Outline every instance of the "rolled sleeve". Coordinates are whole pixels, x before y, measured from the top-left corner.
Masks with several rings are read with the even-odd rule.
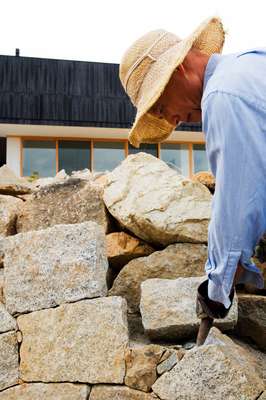
[[[244,272],[239,283],[248,282],[261,288],[265,285],[261,272],[251,260],[255,246],[266,229],[266,220],[265,216],[266,200],[265,196],[266,190],[266,161],[262,153],[266,154],[266,134],[260,127],[260,119],[266,119],[266,113],[253,104],[249,104],[245,99],[227,93],[213,92],[205,99],[202,106],[203,114],[203,128],[206,140],[206,151],[211,171],[216,179],[215,193],[212,199],[212,215],[208,230],[208,258],[205,265],[205,269],[209,279],[208,294],[211,299],[223,303],[227,309],[230,305],[229,297],[238,263],[239,261],[244,268]]]

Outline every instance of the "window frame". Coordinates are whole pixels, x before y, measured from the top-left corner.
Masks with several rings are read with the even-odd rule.
[[[90,164],[87,168],[94,172],[93,166],[94,160],[94,142],[120,142],[124,143],[125,158],[129,155],[128,148],[129,143],[127,138],[107,138],[79,137],[66,137],[36,136],[20,136],[20,176],[23,176],[24,150],[23,142],[27,140],[38,141],[44,140],[45,141],[50,140],[55,141],[56,147],[56,175],[59,171],[59,141],[86,141],[90,142]],[[201,140],[199,141],[186,141],[170,140],[166,142],[169,144],[183,144],[188,146],[189,164],[189,174],[188,178],[191,178],[194,173],[193,148],[193,144],[202,144],[206,146],[206,142]],[[160,160],[161,150],[161,144],[157,142],[157,156]]]

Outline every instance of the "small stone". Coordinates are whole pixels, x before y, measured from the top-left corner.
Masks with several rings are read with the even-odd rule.
[[[16,332],[10,331],[0,335],[0,390],[5,389],[18,383],[19,372],[18,349],[17,341],[16,336]]]
[[[194,342],[188,342],[183,345],[185,346],[183,346],[185,350],[189,350],[193,348],[194,346],[195,348],[196,343]]]
[[[171,370],[174,366],[181,358],[181,353],[180,353],[177,351],[172,351],[170,356],[160,363],[157,367],[157,372],[160,376],[161,375],[165,372]]]
[[[21,331],[17,331],[17,339],[18,343],[21,343],[23,338],[22,339],[22,335]]]
[[[165,349],[158,345],[152,345],[141,346],[137,348],[129,348],[126,353],[126,369],[125,384],[130,387],[134,389],[141,390],[145,392],[149,392],[153,383],[156,381],[157,377],[156,368],[163,353]]]
[[[210,191],[213,194],[215,190],[215,178],[212,174],[211,172],[205,171],[201,171],[193,175],[191,179],[199,182],[207,187]]]
[[[0,302],[0,333],[2,333],[16,329],[16,319],[11,316],[6,309],[3,303]]]
[[[4,391],[0,393],[0,400],[54,400],[87,400],[89,395],[90,389],[88,385],[81,384],[63,383],[33,383],[29,384],[23,383],[21,385],[15,386]]]
[[[114,232],[106,235],[107,247],[107,255],[110,266],[115,269],[119,271],[123,266],[133,259],[140,257],[147,256],[154,252],[153,248],[143,241],[124,232]]]

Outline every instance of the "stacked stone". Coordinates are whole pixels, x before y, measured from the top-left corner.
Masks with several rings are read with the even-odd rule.
[[[0,400],[50,400],[95,400],[210,399],[263,399],[265,387],[263,376],[266,372],[266,356],[247,345],[237,344],[219,331],[236,329],[238,308],[243,318],[250,318],[249,310],[258,310],[252,314],[257,333],[248,332],[260,345],[265,337],[265,300],[262,296],[244,295],[233,306],[227,318],[212,329],[205,345],[198,348],[187,342],[194,340],[199,324],[195,316],[195,301],[197,285],[204,279],[204,266],[207,254],[207,232],[211,206],[211,193],[202,183],[183,178],[160,160],[144,153],[128,156],[113,172],[94,181],[87,170],[69,178],[62,173],[54,180],[34,186],[24,199],[5,194],[2,203],[2,233],[0,248]]]

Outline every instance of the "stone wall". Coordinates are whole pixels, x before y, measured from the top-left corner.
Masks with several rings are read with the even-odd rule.
[[[204,269],[207,253],[207,229],[210,217],[211,193],[201,182],[182,177],[160,160],[144,153],[128,157],[111,173],[100,179],[87,172],[79,172],[70,177],[61,172],[55,179],[31,183],[23,182],[8,172],[6,166],[0,173],[0,261],[0,400],[132,400],[173,399],[200,400],[211,399],[250,400],[264,398],[266,371],[266,355],[254,345],[265,351],[266,319],[266,303],[263,294],[238,294],[226,320],[216,322],[203,346],[195,347],[195,338],[199,324],[195,311],[196,287],[204,279]],[[237,333],[255,342],[251,345],[236,337]]]

